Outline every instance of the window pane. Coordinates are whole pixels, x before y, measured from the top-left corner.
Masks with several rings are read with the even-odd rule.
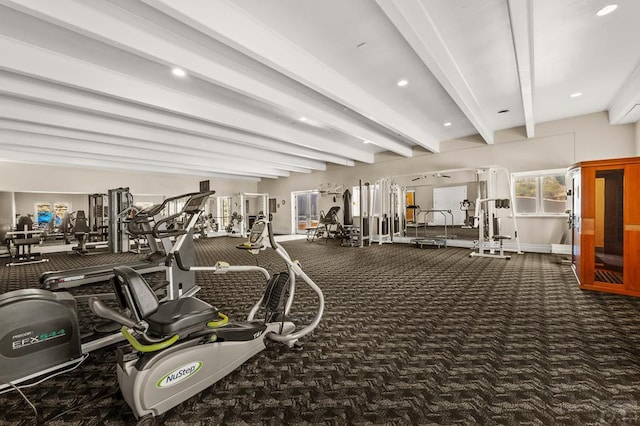
[[[517,177],[515,180],[515,198],[516,196],[515,205],[516,203],[515,209],[516,213],[532,214],[537,213],[537,177]]]
[[[310,211],[309,213],[312,219],[313,220],[317,219],[318,214],[317,209],[317,204],[318,194],[316,193],[312,193],[309,198],[310,204],[309,209],[310,207]]]
[[[566,196],[565,175],[558,175],[556,176],[548,176],[542,177],[542,194],[543,192],[541,211],[544,213],[564,213],[566,209]]]

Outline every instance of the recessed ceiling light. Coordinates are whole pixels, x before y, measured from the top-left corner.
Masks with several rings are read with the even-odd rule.
[[[185,77],[186,75],[186,73],[183,69],[179,68],[174,68],[173,67],[172,72],[175,76],[181,77]]]
[[[403,87],[407,85],[408,83],[408,81],[404,79],[397,81],[397,85],[400,87]]]
[[[306,117],[302,117],[298,120],[303,122],[308,120],[307,119]]]
[[[363,142],[364,144],[368,144],[372,142],[368,140],[364,140]]]
[[[582,96],[582,93],[580,92],[575,92],[570,95],[571,98],[576,98]]]
[[[612,12],[617,9],[618,5],[616,4],[610,4],[600,9],[596,14],[598,17],[604,16]]]
[[[452,123],[450,122],[445,122],[444,125],[446,127],[448,127],[452,125]]]

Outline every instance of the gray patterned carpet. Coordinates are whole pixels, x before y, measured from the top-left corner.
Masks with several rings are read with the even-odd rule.
[[[362,248],[337,247],[337,242],[315,243],[299,241],[284,243],[291,256],[301,261],[306,272],[323,288],[327,300],[324,320],[315,333],[305,339],[304,351],[292,351],[275,343],[212,387],[163,415],[159,421],[168,425],[191,424],[270,425],[293,424],[640,424],[640,299],[579,290],[570,268],[552,262],[551,256],[539,254],[515,255],[511,261],[468,257],[468,250],[457,248],[421,250],[409,245],[387,245]],[[75,406],[80,407],[56,419],[50,424],[115,425],[134,423],[135,419],[117,391],[112,349],[95,351],[78,370],[24,391],[45,420]],[[235,319],[241,319],[263,288],[251,275],[200,275],[197,279],[204,289],[199,296]],[[0,266],[0,292],[35,285],[39,271],[81,264],[99,263],[135,258],[131,255],[102,255],[83,258],[62,254],[50,256],[49,264],[15,267]],[[255,256],[233,248],[239,239],[221,238],[195,242],[199,265],[224,260],[234,264],[259,264],[276,273],[283,264],[272,252]],[[33,424],[34,413],[16,392],[0,395],[0,424]],[[316,303],[312,293],[300,286],[293,316],[302,322],[312,317]],[[80,316],[85,325],[92,322],[85,309]]]

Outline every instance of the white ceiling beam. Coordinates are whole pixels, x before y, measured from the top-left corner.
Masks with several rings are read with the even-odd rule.
[[[126,152],[131,148],[141,149],[145,152],[156,152],[169,153],[177,160],[176,154],[185,159],[184,163],[188,163],[190,159],[213,161],[215,165],[219,164],[226,168],[231,167],[244,171],[248,166],[258,170],[268,168],[305,173],[311,173],[310,169],[292,166],[283,167],[269,162],[247,159],[229,155],[223,151],[219,152],[182,146],[178,148],[174,145],[162,143],[107,135],[74,129],[69,129],[26,120],[19,120],[0,118],[0,129],[4,129],[29,133],[59,137],[109,145],[115,147]]]
[[[475,94],[437,28],[423,1],[415,0],[376,0],[376,2],[428,68],[449,94],[486,142],[490,144],[494,143],[494,130],[487,120],[477,99]]]
[[[78,140],[123,147],[127,150],[130,146],[144,149],[148,152],[160,152],[169,153],[173,156],[177,153],[175,145],[164,144],[155,142],[151,142],[86,132],[73,129],[68,129],[21,121],[9,120],[0,118],[0,129],[4,129],[36,134],[41,135],[55,136],[67,139]],[[232,165],[240,170],[245,170],[248,162],[246,159],[233,158],[225,155],[211,154],[202,150],[186,148],[182,148],[177,152],[192,156],[196,156],[200,159],[204,159],[218,161],[222,161],[225,167]],[[284,170],[302,173],[311,173],[310,169],[300,167],[288,166]],[[257,162],[256,166],[260,169],[266,166],[281,169],[276,166],[270,166],[268,162]],[[257,171],[252,168],[252,172]]]
[[[534,89],[534,54],[533,13],[531,0],[509,0],[508,5],[511,28],[518,73],[527,137],[532,139],[535,135],[535,126],[533,105]]]
[[[259,148],[260,159],[282,164],[299,166],[324,171],[326,162],[353,167],[354,161],[339,156],[245,133],[165,112],[132,104],[98,95],[11,73],[0,71],[0,92],[13,96],[90,112],[143,124],[152,124],[153,126],[207,138],[208,146],[215,140],[217,148],[233,155],[251,158],[256,153],[247,148]]]
[[[271,152],[264,153],[264,159],[260,159],[261,152],[255,149],[247,148],[231,152],[226,148],[226,144],[208,140],[204,138],[158,130],[151,128],[145,133],[145,127],[139,126],[132,131],[130,123],[121,123],[99,117],[92,117],[72,111],[66,111],[45,106],[17,101],[10,98],[4,98],[5,103],[18,107],[0,116],[0,128],[58,136],[120,146],[124,150],[130,147],[142,148],[150,152],[157,151],[171,152],[179,155],[183,154],[196,158],[204,158],[219,162],[213,164],[225,167],[232,165],[242,170],[248,166],[260,169],[266,167],[303,173],[326,169],[326,163],[315,164],[315,160],[300,159],[296,160],[301,166],[296,166],[273,161]],[[71,122],[77,123],[78,128],[64,127]],[[147,138],[130,137],[131,133],[135,136],[141,136],[147,132]],[[116,128],[110,128],[110,122],[115,124]],[[112,133],[108,134],[100,133],[99,130]],[[1,105],[0,111],[7,111]],[[314,167],[308,167],[311,162]],[[159,134],[159,138],[152,137]]]
[[[439,140],[387,105],[303,49],[228,0],[205,1],[197,0],[142,0],[147,4],[185,23],[215,39],[278,71],[283,74],[366,117],[375,117],[375,121],[404,138],[433,152],[439,152]]]
[[[61,129],[70,129],[95,135],[86,138],[93,141],[130,146],[147,147],[151,149],[172,149],[178,154],[184,149],[197,152],[201,150],[203,156],[220,152],[225,153],[225,146],[198,136],[186,135],[161,129],[116,120],[53,107],[6,97],[0,97],[0,117],[9,120],[43,125]],[[271,167],[294,171],[300,171],[300,166],[284,166],[267,161],[260,163],[260,150],[253,150],[247,149],[247,156],[230,156],[229,163],[240,163],[247,162],[243,165],[245,169],[247,164],[259,167],[267,165]],[[324,165],[313,167],[324,171]],[[300,164],[306,164],[305,160],[301,159]],[[265,152],[265,158],[269,159],[269,154]]]
[[[618,92],[611,102],[608,109],[609,113],[609,121],[611,125],[630,123],[635,122],[637,115],[629,113],[640,103],[640,63],[626,80]]]
[[[0,130],[0,143],[14,145],[18,142],[23,145],[35,148],[53,148],[71,153],[78,152],[84,159],[86,154],[100,158],[115,157],[129,159],[134,162],[154,162],[172,164],[178,167],[190,168],[204,171],[238,175],[245,175],[267,177],[289,177],[289,172],[270,168],[254,164],[250,164],[251,173],[246,172],[247,167],[242,168],[242,164],[224,159],[211,159],[175,152],[171,152],[148,149],[138,147],[99,143],[90,140],[72,139],[60,136],[48,135],[4,128]]]
[[[80,158],[70,157],[62,155],[55,150],[49,150],[44,152],[36,152],[37,150],[28,148],[12,146],[2,146],[0,149],[0,160],[18,162],[32,164],[40,164],[56,166],[89,168],[94,169],[118,170],[135,173],[147,173],[164,174],[205,178],[227,179],[258,182],[262,179],[256,177],[229,175],[217,173],[200,172],[188,169],[182,169],[174,166],[162,167],[144,164],[133,164],[126,162],[106,162],[102,159]]]
[[[114,16],[92,7],[87,2],[67,1],[64,8],[57,2],[44,2],[37,0],[12,0],[0,2],[8,6],[92,38],[154,61],[170,66],[177,65],[186,70],[189,74],[266,103],[290,110],[301,115],[322,122],[335,129],[363,140],[369,140],[378,146],[406,157],[412,157],[411,147],[378,133],[337,111],[312,99],[304,99],[292,89],[288,92],[269,84],[265,79],[261,80],[253,76],[243,74],[237,70],[199,54],[188,48],[188,41],[178,37],[169,42],[165,28],[160,28],[138,17],[129,15],[127,20],[123,20],[117,13],[126,13],[121,9],[113,7]],[[74,12],[69,14],[69,7]]]
[[[3,59],[0,65],[1,69],[42,79],[143,105],[154,107],[177,114],[259,134],[263,136],[314,149],[336,151],[349,158],[367,163],[373,163],[374,158],[373,154],[352,146],[306,132],[297,127],[277,123],[272,120],[250,113],[150,83],[144,80],[91,64],[6,37],[0,36],[0,49],[3,53]]]
[[[178,173],[177,171],[187,171],[194,175],[210,175],[225,176],[226,178],[259,177],[250,175],[239,175],[215,172],[198,167],[186,166],[169,162],[143,160],[126,157],[97,155],[84,152],[59,150],[58,148],[52,148],[38,147],[0,143],[0,152],[10,151],[41,155],[56,156],[58,160],[55,165],[73,165],[78,161],[95,161],[105,166],[120,165],[128,164],[128,169],[135,170],[142,170],[146,171],[151,170],[158,172],[165,170],[172,171]],[[275,178],[278,176],[258,176],[262,178]]]

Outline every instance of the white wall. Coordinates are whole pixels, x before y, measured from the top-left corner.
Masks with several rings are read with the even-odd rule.
[[[34,214],[34,203],[41,202],[71,201],[73,210],[88,210],[87,194],[96,193],[107,193],[108,189],[123,187],[129,187],[135,202],[145,202],[158,203],[167,197],[197,191],[199,187],[199,182],[208,178],[188,177],[116,172],[83,168],[73,168],[5,162],[0,161],[0,191],[10,191],[11,196],[15,192],[16,214]],[[257,192],[257,183],[248,181],[211,179],[211,189],[219,193]],[[0,200],[0,211],[8,211],[13,201],[3,196]],[[11,223],[15,220],[9,216]]]
[[[15,214],[14,205],[14,196],[13,192],[8,192],[0,191],[0,225],[13,225],[14,218]]]
[[[38,193],[14,192],[16,210],[16,214],[23,215],[31,214],[34,215],[34,223],[36,218],[35,207],[35,203],[48,203],[52,205],[57,202],[66,202],[71,203],[71,211],[84,210],[88,216],[88,196],[83,194],[48,193]]]
[[[131,172],[127,173],[83,168],[73,168],[5,162],[0,162],[0,191],[75,193],[85,194],[96,193],[106,193],[109,188],[129,187],[132,194],[137,195],[158,195],[171,196],[189,192],[199,191],[199,182],[207,178],[173,176],[161,174],[156,175]],[[211,179],[211,189],[218,193],[257,192],[257,183],[248,181]]]
[[[288,178],[260,182],[258,186],[259,192],[267,192],[279,201],[287,199],[287,205],[280,207],[274,218],[274,230],[279,233],[290,233],[291,215],[290,202],[291,192],[313,189],[323,182],[348,187],[357,185],[359,179],[372,182],[381,177],[389,177],[443,170],[498,165],[505,167],[512,172],[517,172],[566,168],[579,161],[635,156],[636,150],[636,129],[633,124],[610,126],[606,112],[602,112],[536,125],[536,138],[526,139],[524,127],[496,132],[496,144],[488,145],[475,136],[441,142],[441,153],[432,154],[418,148],[414,149],[414,157],[404,158],[388,152],[377,155],[374,165],[358,163],[354,168],[328,164],[326,171],[307,174],[295,174]],[[524,218],[518,220],[521,242],[531,244],[559,243],[567,227],[565,218]]]

